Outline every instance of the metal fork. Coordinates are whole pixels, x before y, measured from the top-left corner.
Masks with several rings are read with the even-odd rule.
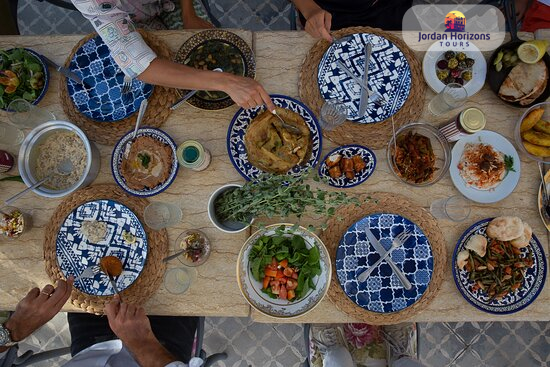
[[[89,266],[79,275],[74,279],[75,282],[83,278],[89,278],[94,276],[98,273],[100,272],[100,267],[97,265],[93,265]]]
[[[282,117],[277,114],[276,110],[272,110],[271,113],[276,116],[277,116],[280,121],[285,129],[294,134],[300,134],[302,133],[300,129],[290,124],[289,124],[282,119]]]
[[[357,280],[360,282],[364,282],[376,267],[383,261],[397,248],[402,246],[408,239],[412,234],[406,230],[403,231],[393,239],[391,248],[379,259],[375,263],[362,273],[358,276]]]
[[[387,102],[381,94],[375,91],[370,90],[366,84],[350,70],[339,60],[336,60],[336,63],[339,69],[343,71],[347,75],[351,78],[362,88],[368,91],[371,96],[376,97],[371,101],[380,106],[384,106]]]
[[[128,93],[131,91],[132,83],[132,78],[126,75],[125,74],[123,81],[122,89],[122,93],[123,95]]]
[[[354,36],[352,35],[346,35],[348,36],[344,36],[338,39],[333,36],[332,37],[332,44],[335,45],[339,45],[347,41]]]

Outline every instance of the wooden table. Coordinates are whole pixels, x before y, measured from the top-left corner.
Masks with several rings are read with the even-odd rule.
[[[180,225],[168,231],[172,242],[183,229],[199,228],[206,232],[214,244],[213,254],[206,264],[197,268],[197,278],[188,292],[180,296],[169,295],[162,287],[146,305],[147,311],[152,314],[221,316],[248,316],[250,312],[254,320],[261,322],[280,322],[250,309],[238,288],[235,273],[235,264],[239,250],[250,232],[228,235],[214,229],[207,217],[206,210],[209,194],[224,183],[243,181],[231,164],[227,155],[225,142],[228,124],[238,108],[234,106],[226,110],[208,113],[186,106],[174,112],[162,127],[178,142],[192,138],[200,140],[212,153],[213,159],[209,170],[202,172],[180,171],[179,176],[168,191],[152,199],[160,201],[179,201],[183,209],[184,219]],[[458,224],[442,220],[440,225],[447,241],[448,251],[448,272],[441,291],[427,309],[415,317],[413,321],[550,320],[550,292],[547,286],[535,302],[525,310],[506,316],[496,316],[479,311],[465,301],[454,285],[450,265],[452,251],[460,234],[474,222],[490,216],[517,215],[530,223],[548,253],[548,237],[536,208],[536,195],[539,182],[536,164],[522,155],[520,182],[512,195],[498,203],[485,205],[472,203],[472,214],[468,220]],[[31,212],[35,221],[35,228],[18,241],[0,241],[0,309],[13,309],[29,288],[36,285],[42,286],[48,282],[42,259],[43,228],[51,213],[62,200],[44,199],[30,193],[16,205]],[[269,92],[298,97],[298,83],[300,67],[309,49],[316,42],[303,32],[256,32],[236,31],[239,35],[252,44],[257,59],[257,78]],[[367,183],[348,190],[354,193],[381,191],[398,193],[411,198],[426,209],[435,198],[458,194],[448,175],[435,185],[425,188],[417,188],[401,183],[390,173],[383,149],[375,151],[378,162],[376,171]],[[486,113],[487,129],[499,132],[513,142],[512,131],[523,110],[515,109],[504,104],[487,87],[468,101],[467,106],[478,106]],[[5,37],[0,37],[0,47],[19,45],[34,49],[61,63],[81,36]],[[288,322],[343,322],[352,320],[335,307],[327,297],[316,309],[307,315]],[[40,106],[50,110],[61,119],[65,117],[57,96],[59,75],[54,71],[49,91]],[[109,165],[112,147],[100,145],[102,169],[95,183],[113,183]],[[182,31],[156,32],[174,51],[194,32]],[[2,182],[0,185],[3,199],[22,189],[22,184]],[[425,111],[422,121],[437,125],[454,117],[457,111],[435,118]],[[324,139],[323,154],[336,147],[334,143]],[[427,87],[425,106],[434,94]],[[18,147],[0,147],[17,154]],[[0,119],[7,120],[6,113],[1,113]],[[524,34],[523,38],[532,38],[532,34]],[[67,305],[64,310],[76,310]]]

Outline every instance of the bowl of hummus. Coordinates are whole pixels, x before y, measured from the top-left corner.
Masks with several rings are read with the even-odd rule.
[[[136,138],[132,140],[133,130],[123,136],[115,146],[112,156],[111,165],[113,175],[116,182],[121,188],[132,195],[144,197],[152,196],[160,193],[169,187],[176,177],[178,170],[178,163],[176,154],[177,146],[168,134],[161,130],[153,128],[140,128],[137,133]]]

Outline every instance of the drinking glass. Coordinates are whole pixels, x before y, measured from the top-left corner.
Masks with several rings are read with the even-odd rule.
[[[181,294],[187,291],[192,283],[196,278],[196,270],[193,268],[172,268],[167,270],[165,276],[164,281],[164,285],[167,291],[172,294]]]
[[[55,120],[55,117],[53,113],[43,108],[38,107],[23,99],[15,99],[8,105],[7,110],[10,111],[9,116],[10,121],[17,126],[21,126],[29,128],[33,128],[45,122]]]
[[[450,197],[439,199],[432,202],[430,206],[430,211],[435,218],[441,219],[445,219],[450,220],[455,222],[459,222],[463,221],[469,217],[471,210],[471,208],[467,199],[460,195],[455,195]]]
[[[146,225],[155,230],[159,230],[165,228],[176,225],[181,221],[182,217],[182,212],[181,208],[177,205],[169,203],[159,202],[153,202],[146,207],[144,213],[144,218]]]
[[[440,115],[450,111],[463,105],[467,99],[468,95],[466,89],[461,85],[457,83],[450,83],[445,86],[443,90],[434,97],[430,102],[428,107],[431,113],[435,115]]]
[[[0,144],[11,145],[17,145],[21,143],[24,139],[24,135],[23,131],[16,127],[4,122],[0,122]]]
[[[332,130],[341,125],[346,121],[347,117],[348,110],[345,104],[336,102],[324,102],[320,114],[320,124],[322,129],[327,130]]]

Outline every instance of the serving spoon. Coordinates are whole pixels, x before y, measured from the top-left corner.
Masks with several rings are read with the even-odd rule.
[[[9,206],[15,201],[26,194],[28,192],[40,186],[52,177],[56,173],[57,173],[63,176],[69,175],[73,169],[73,162],[68,158],[59,163],[59,164],[56,168],[56,172],[53,172],[43,179],[37,182],[31,186],[13,196],[5,201],[5,206]]]

